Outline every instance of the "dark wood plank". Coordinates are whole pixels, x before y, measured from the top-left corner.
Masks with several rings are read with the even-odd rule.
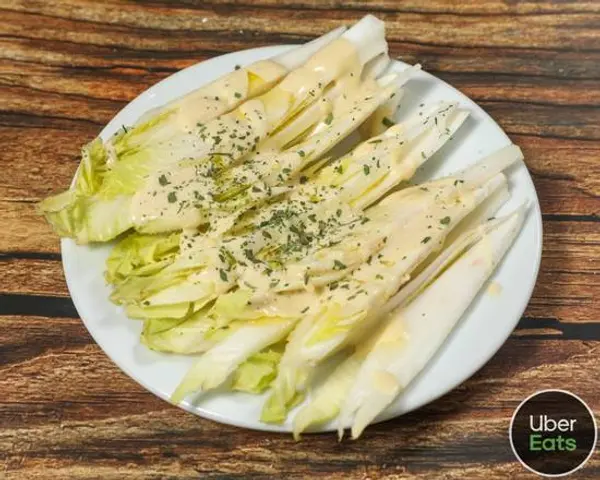
[[[61,263],[59,259],[35,258],[22,258],[6,255],[0,255],[0,268],[10,280],[2,289],[2,293],[9,294],[48,296],[57,296],[68,297],[69,294],[67,290]]]
[[[318,9],[327,10],[338,9],[376,13],[390,11],[397,13],[441,13],[461,15],[485,15],[506,14],[517,15],[540,14],[560,14],[594,12],[600,12],[600,8],[596,2],[569,0],[563,0],[559,2],[545,1],[530,1],[506,2],[499,0],[488,0],[484,2],[448,2],[444,0],[432,0],[424,3],[418,0],[404,0],[400,2],[393,0],[350,0],[346,1],[334,0],[310,0],[306,1],[292,0],[177,0],[174,1],[151,0],[143,3],[159,5],[179,6],[188,8],[205,7],[209,6],[214,8],[237,7],[251,6],[255,8],[263,8]]]
[[[3,5],[4,10],[26,12],[45,16],[49,19],[65,19],[102,25],[113,24],[133,29],[150,29],[169,32],[186,31],[206,31],[216,33],[226,30],[230,33],[251,36],[256,32],[272,34],[279,33],[283,21],[296,20],[285,24],[285,34],[290,35],[314,35],[333,26],[343,20],[349,21],[360,17],[364,12],[341,8],[316,10],[310,7],[318,4],[313,3],[305,8],[272,8],[266,11],[249,2],[242,4],[197,5],[194,9],[184,2],[174,6],[170,3],[152,4],[108,2],[99,3],[71,0],[52,5],[45,2],[30,2],[22,0],[6,0]],[[595,28],[598,18],[597,13],[578,11],[562,14],[531,13],[527,15],[511,15],[509,11],[483,15],[463,14],[460,20],[460,28],[456,28],[456,16],[461,11],[424,12],[400,11],[381,12],[380,16],[388,22],[387,34],[391,40],[428,45],[452,45],[485,46],[492,48],[510,47],[567,50],[575,33],[579,50],[597,50],[598,33]],[[52,30],[52,22],[33,35],[39,35],[47,29]],[[115,42],[115,38],[101,38],[101,42]],[[175,41],[176,37],[171,36],[167,41]],[[68,36],[71,32],[65,31],[61,35]]]
[[[0,239],[0,252],[24,251],[43,252],[59,252],[59,241],[49,225],[44,222],[36,211],[35,203],[27,200],[0,200],[0,217],[4,225],[11,225],[10,230],[4,232]]]
[[[433,0],[424,3],[417,0],[405,0],[401,2],[394,0],[370,0],[366,2],[359,0],[342,1],[338,0],[310,0],[306,1],[290,0],[191,0],[176,0],[176,2],[168,2],[169,5],[192,6],[213,6],[213,7],[250,5],[254,7],[271,8],[320,9],[327,10],[333,9],[366,10],[375,13],[389,10],[395,13],[443,13],[461,15],[488,15],[501,14],[524,15],[536,13],[550,13],[559,14],[593,12],[600,12],[598,5],[594,2],[571,0],[563,0],[559,2],[545,1],[535,1],[506,2],[499,0],[490,0],[483,2],[448,2],[444,0]],[[150,0],[156,4],[167,4],[161,0]]]

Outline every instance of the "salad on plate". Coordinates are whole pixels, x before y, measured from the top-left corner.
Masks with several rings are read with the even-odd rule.
[[[296,438],[307,429],[337,418],[340,438],[348,426],[354,439],[405,389],[431,359],[496,268],[518,234],[527,213],[526,203],[500,218],[494,216],[509,197],[509,168],[524,157],[512,143],[485,157],[469,159],[469,168],[417,184],[412,179],[420,168],[454,137],[470,112],[450,100],[423,107],[401,122],[394,121],[407,84],[420,65],[390,74],[384,23],[369,14],[349,29],[341,28],[278,56],[241,67],[161,107],[151,110],[104,142],[100,137],[83,146],[81,163],[70,188],[40,202],[39,209],[60,236],[74,239],[79,244],[111,243],[113,247],[106,264],[105,279],[112,286],[111,301],[123,308],[129,318],[143,322],[140,343],[156,352],[194,356],[196,361],[170,396],[173,404],[218,388],[267,395],[260,419],[267,423],[282,423],[294,409],[293,431]],[[338,363],[324,379],[315,380],[317,367],[335,357]]]

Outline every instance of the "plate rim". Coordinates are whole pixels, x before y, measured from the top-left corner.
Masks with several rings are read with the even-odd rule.
[[[399,413],[393,411],[391,403],[370,425],[383,422],[406,415],[434,402],[454,390],[478,372],[495,356],[511,335],[521,319],[530,301],[538,279],[542,256],[543,236],[543,226],[540,202],[531,174],[524,161],[520,161],[524,168],[533,193],[528,210],[527,215],[533,216],[535,230],[538,234],[535,243],[535,259],[532,280],[518,308],[519,315],[511,323],[509,333],[500,336],[489,350],[475,366],[465,369],[465,373],[454,381],[447,384],[425,402]],[[86,310],[82,299],[73,294],[75,280],[69,273],[67,246],[71,239],[61,238],[61,263],[70,297],[84,326],[94,341],[108,358],[126,375],[146,390],[169,404],[197,416],[227,425],[259,431],[282,433],[290,434],[291,430],[284,425],[275,425],[264,423],[259,420],[241,420],[194,405],[189,401],[185,401],[180,404],[173,404],[163,392],[142,380],[129,368],[109,353],[99,341],[81,312]],[[110,138],[113,121],[136,103],[152,97],[158,89],[177,78],[216,60],[224,61],[233,56],[271,53],[279,54],[298,45],[292,44],[279,44],[230,52],[203,60],[171,74],[143,91],[112,116],[111,120],[103,127],[98,136],[104,139]],[[477,111],[486,121],[490,122],[507,141],[512,143],[511,139],[495,120],[476,102],[452,85],[426,71],[421,70],[420,74],[429,77],[469,101],[469,107]],[[308,430],[304,434],[314,434],[334,431],[334,428],[327,428],[326,425]],[[447,338],[427,364],[430,365],[446,343]],[[393,63],[407,67],[411,65],[397,59],[392,59]]]

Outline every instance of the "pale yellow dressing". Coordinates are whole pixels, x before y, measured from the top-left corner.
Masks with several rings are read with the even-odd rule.
[[[377,370],[372,373],[372,380],[374,388],[379,392],[385,395],[392,395],[396,394],[400,387],[399,383],[395,376],[389,372],[385,370]]]
[[[358,91],[375,94],[379,88],[371,78],[360,82],[360,66],[354,46],[348,41],[341,39],[332,43],[303,66],[286,77],[278,86],[261,97],[246,102],[235,110],[200,127],[200,138],[191,136],[199,157],[218,155],[221,162],[232,163],[249,149],[250,142],[260,143],[269,133],[269,125],[276,124],[277,120],[289,112],[292,99],[302,97],[306,93],[303,89],[311,85],[321,91],[332,78],[337,78],[339,84],[332,87],[339,89],[338,94],[333,96],[333,115],[360,115],[363,102]],[[134,223],[142,228],[149,223],[146,232],[165,228],[190,228],[210,221],[212,228],[217,230],[230,228],[233,217],[215,213],[211,195],[217,192],[219,187],[209,175],[200,174],[194,165],[174,168],[151,175],[142,189],[133,197],[132,208]],[[245,68],[229,74],[224,81],[210,86],[205,92],[216,93],[213,100],[208,99],[206,105],[216,108],[227,98],[226,92],[237,91],[243,96],[247,92],[248,82]],[[251,66],[253,74],[267,78],[276,77],[281,71],[267,62]],[[183,128],[194,130],[195,126],[189,125],[191,118],[183,113],[178,113],[178,120]],[[297,284],[300,276],[304,276],[305,268],[289,271],[287,278]],[[238,139],[229,142],[231,132],[240,132],[244,134],[243,146]],[[273,162],[267,156],[277,154],[276,145],[271,150],[261,152],[267,163]],[[376,146],[370,145],[362,149],[363,155],[375,154]],[[335,201],[329,208],[332,215],[340,206]],[[290,167],[302,160],[290,157]],[[214,214],[210,219],[207,212],[212,210]],[[251,172],[248,180],[251,184],[253,179]]]
[[[489,285],[487,289],[488,294],[492,296],[498,296],[500,295],[502,291],[502,287],[498,282],[492,281]]]

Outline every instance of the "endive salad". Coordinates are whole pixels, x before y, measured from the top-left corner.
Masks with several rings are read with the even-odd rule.
[[[105,279],[112,286],[111,301],[123,308],[128,317],[144,322],[140,342],[152,351],[193,356],[196,360],[172,394],[171,402],[193,401],[209,390],[236,390],[265,396],[260,421],[279,424],[293,414],[293,436],[336,418],[341,438],[346,427],[354,439],[398,396],[429,362],[509,249],[524,221],[527,205],[499,218],[494,216],[510,195],[507,181],[511,165],[523,159],[519,148],[511,144],[483,158],[466,159],[470,167],[417,185],[412,179],[420,168],[449,142],[467,119],[470,111],[451,101],[421,107],[398,123],[394,120],[405,94],[403,87],[421,66],[390,74],[384,23],[369,14],[347,30],[344,26],[281,55],[237,69],[161,107],[152,110],[105,141],[99,137],[83,147],[80,167],[70,188],[40,202],[39,209],[58,234],[84,244],[111,242],[112,250],[106,264]],[[325,379],[315,380],[315,371],[334,356],[341,360]]]

